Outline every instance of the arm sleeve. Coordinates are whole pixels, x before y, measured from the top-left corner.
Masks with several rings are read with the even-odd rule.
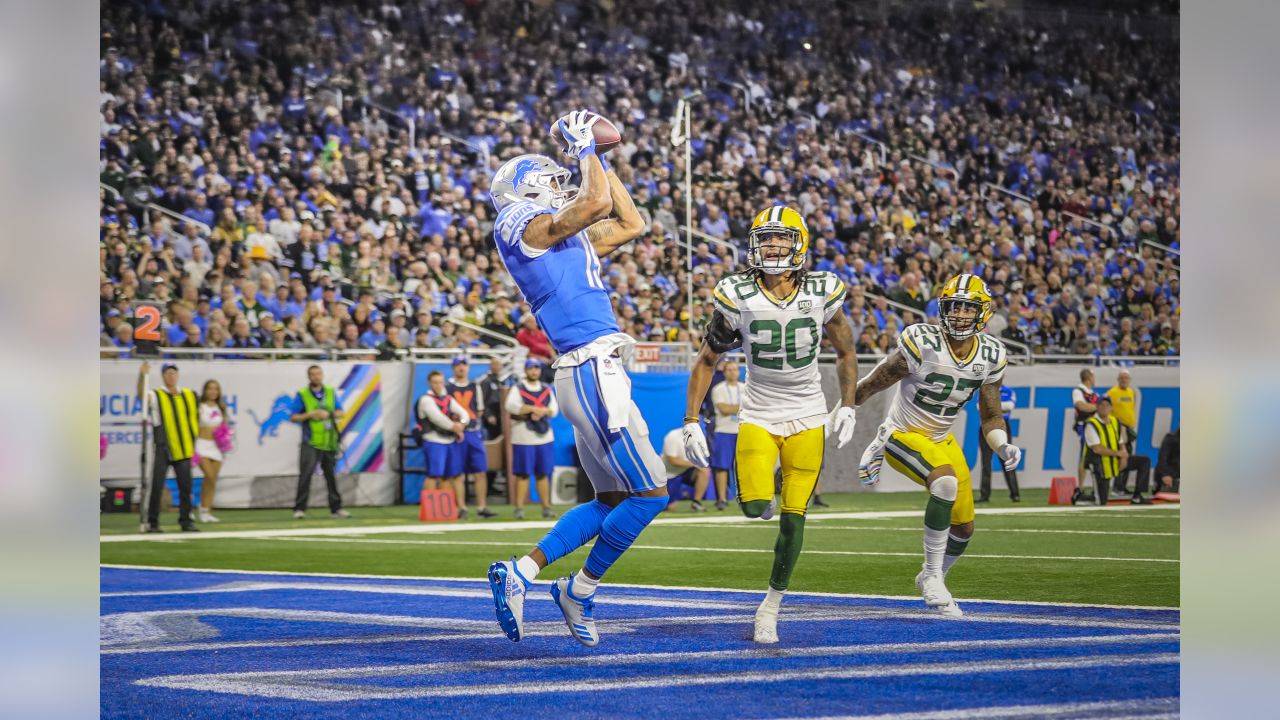
[[[524,404],[517,387],[512,387],[508,392],[505,402],[505,408],[507,412],[513,415],[519,415]]]

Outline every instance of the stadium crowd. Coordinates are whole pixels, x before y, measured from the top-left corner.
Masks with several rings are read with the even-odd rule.
[[[811,264],[844,277],[859,352],[877,353],[893,347],[899,328],[935,313],[930,298],[950,274],[975,271],[989,281],[997,311],[987,330],[1041,354],[1175,355],[1179,352],[1179,106],[1177,42],[1070,24],[1042,28],[926,7],[879,19],[864,18],[861,5],[787,0],[716,3],[707,0],[600,2],[236,2],[155,0],[102,6],[101,115],[100,334],[105,354],[128,352],[134,301],[150,300],[164,305],[163,345],[204,348],[296,347],[371,348],[388,358],[405,347],[477,347],[513,337],[536,357],[551,358],[551,348],[492,250],[488,179],[503,160],[521,152],[556,153],[546,126],[569,108],[592,107],[624,129],[615,166],[648,221],[645,235],[604,263],[623,329],[642,341],[694,341],[709,318],[711,287],[736,265],[753,214],[778,201],[800,208],[812,233]],[[683,148],[673,146],[671,120],[678,98],[693,92],[693,229],[723,242],[695,241],[692,306],[685,297]]]

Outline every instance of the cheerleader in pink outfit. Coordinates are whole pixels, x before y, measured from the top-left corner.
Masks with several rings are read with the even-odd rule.
[[[198,409],[199,432],[195,443],[195,450],[203,476],[201,499],[198,515],[200,522],[215,523],[220,521],[210,512],[213,507],[217,481],[226,454],[230,449],[230,431],[229,418],[219,382],[210,378],[203,386]]]

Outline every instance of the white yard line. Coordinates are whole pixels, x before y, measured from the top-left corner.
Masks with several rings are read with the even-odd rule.
[[[361,700],[485,696],[499,693],[505,696],[718,685],[726,682],[725,672],[567,680],[561,678],[516,682],[504,677],[500,682],[450,685],[430,681],[416,687],[363,685],[355,687],[339,681],[350,678],[419,675],[415,666],[377,666],[333,669],[171,675],[137,680],[136,685],[251,695],[320,702],[337,702]],[[1127,667],[1179,663],[1178,653],[1126,655],[1089,655],[1069,657],[956,662],[953,657],[934,662],[885,665],[734,672],[731,681],[743,685],[797,681],[870,679],[919,676],[971,676],[977,673],[999,673]]]
[[[481,546],[512,547],[511,541],[426,540],[410,539],[375,539],[351,540],[347,538],[305,537],[277,537],[270,540],[293,542],[332,542],[358,544],[400,544],[438,546]],[[1037,555],[1016,555],[973,553],[966,553],[965,558],[1025,560],[1053,560],[1131,562],[1180,563],[1180,559]],[[674,546],[634,544],[628,550],[652,550],[703,553],[749,553],[774,554],[773,548],[726,548]],[[914,557],[920,557],[920,552],[807,550],[803,553],[810,555]]]
[[[100,568],[160,572],[174,572],[235,575],[254,575],[299,578],[320,578],[403,581],[402,588],[415,588],[407,582],[428,581],[489,584],[485,577],[460,577],[306,572],[271,570],[248,570],[217,568],[177,567],[119,564],[101,564]],[[1043,607],[1065,607],[1176,612],[1180,608],[1161,606],[1011,600],[966,598],[971,603],[1036,606]],[[756,593],[755,589],[699,587],[693,586],[617,583],[609,582],[608,587],[661,591],[679,591],[701,593]],[[919,596],[821,592],[789,592],[788,598],[821,597],[882,600],[920,600]],[[196,588],[187,590],[147,591],[142,592],[167,593],[213,591]],[[487,588],[480,593],[489,594]],[[222,591],[235,590],[218,588]],[[117,593],[123,595],[133,593]]]
[[[100,536],[101,543],[132,542],[163,542],[178,538],[184,541],[235,538],[251,539],[302,536],[344,536],[401,533],[433,534],[451,532],[498,530],[529,530],[550,529],[555,521],[500,521],[467,523],[423,523],[377,526],[360,525],[314,528],[303,527],[260,530],[226,531],[211,531],[179,536],[171,534],[125,534]],[[1133,513],[1147,511],[1172,509],[1157,505],[1137,506],[1081,506],[994,508],[976,508],[977,515],[1002,515],[1084,513]],[[658,526],[692,524],[746,524],[766,522],[736,514],[719,516],[661,517],[652,523]],[[819,513],[809,516],[814,520],[847,520],[922,517],[922,510]]]
[[[983,535],[991,533],[1026,533],[1136,536],[1167,537],[1180,537],[1180,533],[1172,532],[1111,531],[1093,530],[1062,530],[1038,528],[1034,529],[995,529],[983,527],[976,531]],[[851,526],[842,526],[806,523],[806,532],[837,530],[877,532],[910,532],[919,534],[923,531],[918,527]],[[758,529],[776,532],[776,528],[771,525],[754,524],[732,529]],[[710,528],[721,528],[719,524],[705,524],[689,523],[683,527]]]

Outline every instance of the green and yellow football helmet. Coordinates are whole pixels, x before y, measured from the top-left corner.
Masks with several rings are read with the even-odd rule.
[[[806,261],[810,238],[808,229],[800,213],[788,206],[776,205],[759,213],[753,220],[748,236],[747,262],[750,267],[768,274],[780,274],[802,269]],[[786,255],[775,257],[768,256],[779,248],[787,249]]]
[[[938,309],[941,326],[947,335],[957,340],[972,337],[980,333],[993,314],[992,298],[985,282],[976,275],[965,273],[953,277],[944,285],[938,296]],[[972,317],[965,311],[969,309],[974,311]]]

